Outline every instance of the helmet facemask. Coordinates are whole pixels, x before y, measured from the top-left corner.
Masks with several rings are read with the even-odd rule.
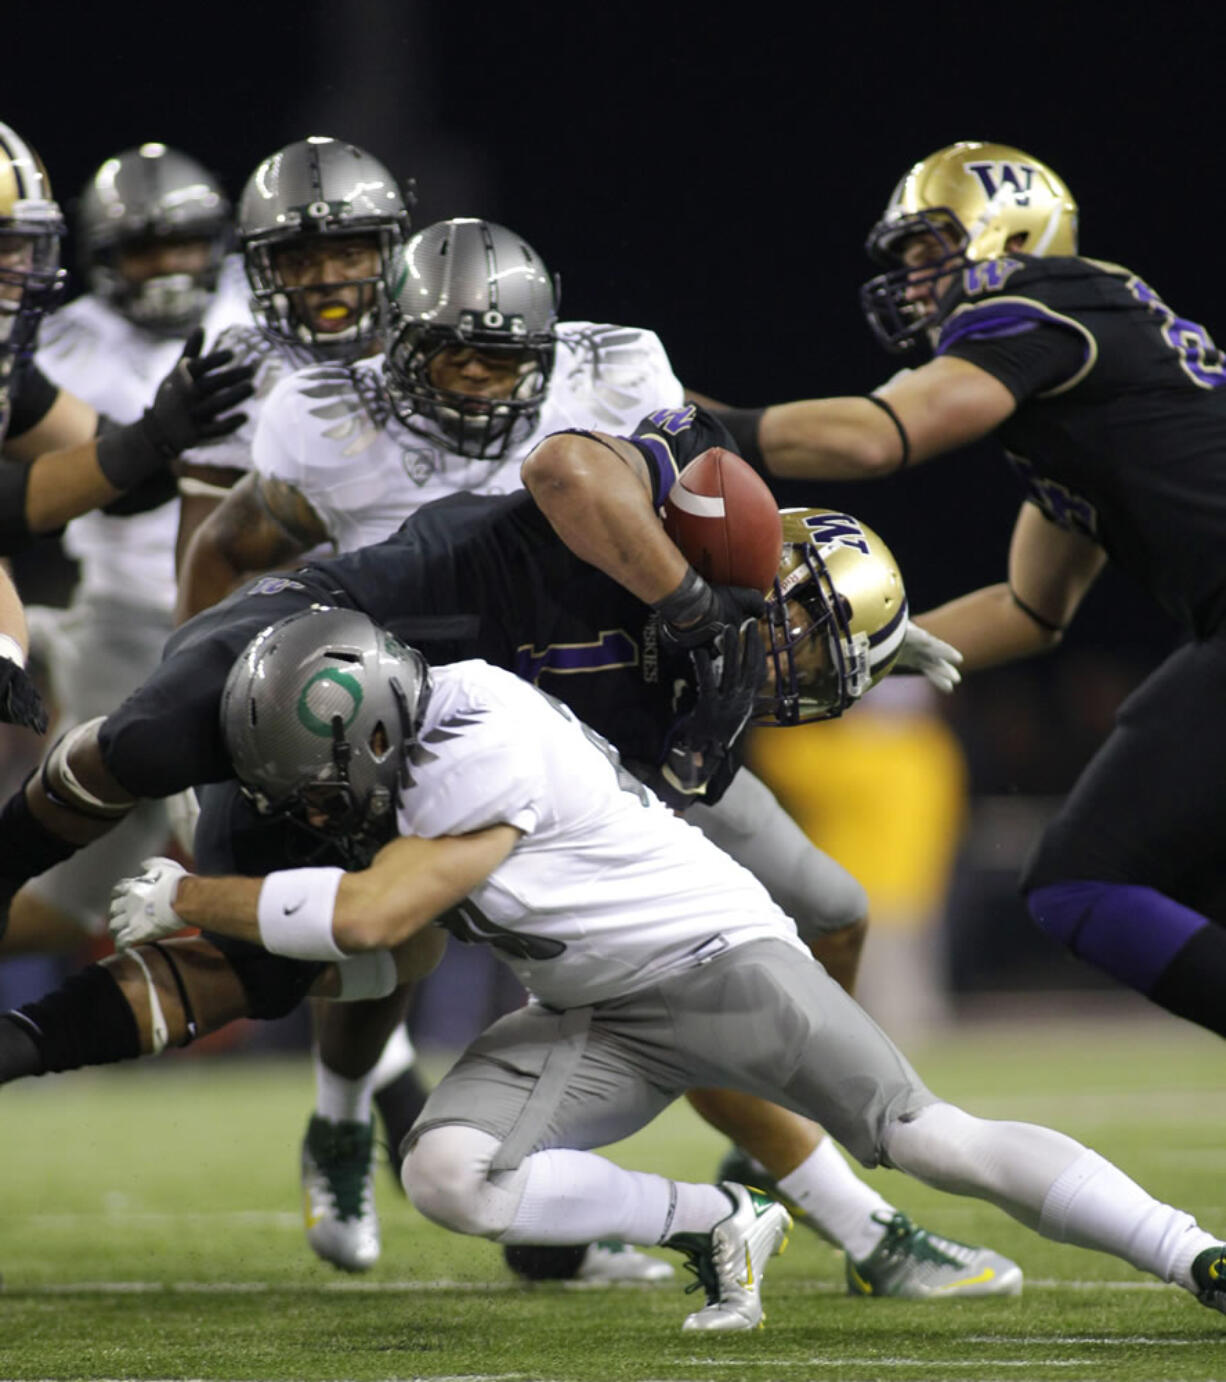
[[[779,569],[760,624],[768,671],[755,708],[754,724],[788,726],[839,716],[890,671],[900,649],[907,621],[907,603],[894,559],[879,536],[850,516],[827,510],[783,509],[784,543]]]
[[[939,207],[880,222],[871,233],[867,245],[869,256],[888,270],[865,283],[860,290],[861,306],[872,329],[883,346],[892,353],[905,354],[930,337],[952,308],[958,295],[959,278],[968,261],[967,250],[969,236],[951,209]],[[909,265],[903,261],[908,246],[922,236],[930,251],[920,264]]]
[[[62,222],[54,203],[24,204],[17,205],[12,216],[0,218],[0,384],[4,383],[16,369],[33,356],[40,321],[60,300],[64,292],[66,275],[59,267]]]
[[[478,328],[462,320],[458,327],[407,322],[396,335],[387,356],[385,374],[393,404],[401,420],[412,425],[425,418],[435,423],[459,456],[495,460],[504,456],[513,439],[522,439],[535,424],[548,389],[555,356],[555,342],[552,333],[527,334],[520,319],[514,318]],[[505,396],[493,397],[442,387],[433,378],[446,352],[470,351],[506,363],[511,386]],[[500,315],[486,312],[486,319]]]
[[[312,359],[350,362],[370,353],[386,332],[389,315],[389,277],[393,256],[403,237],[399,228],[349,221],[331,231],[322,225],[246,239],[244,246],[244,262],[253,297],[253,311],[271,335],[307,350]],[[373,273],[333,280],[290,285],[277,259],[287,248],[332,239],[368,240],[377,254],[377,266]],[[341,330],[330,331],[318,325],[313,304],[324,301],[329,294],[346,299],[357,296],[350,323]]]

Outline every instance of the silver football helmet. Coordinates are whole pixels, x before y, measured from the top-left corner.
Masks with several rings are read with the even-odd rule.
[[[58,302],[64,291],[66,275],[59,265],[64,224],[60,209],[52,198],[49,180],[38,154],[9,126],[0,122],[0,389],[4,388],[14,370],[32,356],[40,319]]]
[[[357,611],[315,605],[272,624],[253,639],[229,672],[221,702],[221,729],[238,781],[261,814],[287,816],[306,830],[325,837],[355,863],[364,864],[395,832],[397,791],[407,783],[407,761],[428,703],[431,685],[428,667],[423,657]]]
[[[183,152],[154,141],[122,152],[102,162],[79,199],[76,216],[82,271],[91,289],[137,325],[167,337],[185,337],[199,323],[213,294],[232,233],[231,206],[218,180],[199,163]],[[140,281],[123,272],[122,254],[154,245],[202,240],[207,246],[207,257],[197,270],[158,273]]]
[[[848,514],[822,509],[782,510],[783,546],[779,570],[763,621],[768,673],[752,719],[759,725],[790,725],[839,716],[891,670],[901,649],[908,618],[907,600],[898,567],[886,544],[867,526]]]
[[[503,457],[512,440],[524,437],[534,426],[549,385],[555,357],[558,286],[537,253],[521,237],[499,225],[481,219],[459,218],[434,224],[415,234],[399,255],[392,289],[397,317],[385,364],[385,378],[397,413],[408,425],[435,424],[448,445],[464,456],[491,459]],[[469,352],[503,366],[507,391],[497,396],[448,387],[436,378],[445,352]]]
[[[410,225],[408,204],[392,175],[382,163],[355,145],[319,135],[290,144],[264,160],[250,176],[240,198],[237,219],[238,236],[253,297],[253,310],[269,333],[287,342],[306,347],[314,358],[351,360],[366,354],[386,329],[390,276],[394,253],[404,242]],[[372,274],[335,283],[288,284],[278,265],[278,253],[296,241],[306,244],[318,237],[352,237],[369,236],[378,252],[378,269]],[[362,289],[353,323],[340,332],[319,330],[304,294],[342,287]]]

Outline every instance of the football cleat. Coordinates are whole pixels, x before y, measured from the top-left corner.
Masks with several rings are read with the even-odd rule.
[[[686,1267],[698,1278],[686,1288],[687,1293],[703,1288],[708,1302],[702,1309],[687,1316],[682,1328],[687,1331],[734,1331],[762,1327],[765,1318],[761,1301],[761,1285],[764,1268],[770,1257],[784,1250],[793,1223],[785,1207],[758,1191],[732,1182],[724,1182],[721,1187],[732,1202],[732,1211],[707,1234],[688,1233],[676,1234],[664,1245],[686,1253]]]
[[[377,1262],[381,1250],[379,1225],[374,1203],[374,1146],[373,1123],[337,1122],[312,1115],[302,1146],[301,1169],[307,1242],[318,1257],[348,1272],[366,1271]]]
[[[670,1263],[653,1257],[617,1240],[600,1240],[589,1244],[573,1277],[578,1280],[593,1284],[611,1284],[628,1282],[647,1283],[660,1283],[671,1280],[676,1273]]]
[[[1199,1301],[1208,1307],[1226,1313],[1226,1244],[1210,1246],[1195,1257],[1190,1270],[1197,1288],[1196,1294]]]
[[[1024,1274],[1018,1264],[990,1250],[935,1235],[914,1224],[905,1214],[896,1211],[890,1218],[874,1215],[874,1221],[885,1224],[885,1235],[869,1256],[859,1263],[846,1262],[847,1287],[850,1295],[918,1299],[1021,1294]]]

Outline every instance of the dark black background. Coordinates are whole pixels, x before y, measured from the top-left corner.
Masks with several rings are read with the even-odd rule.
[[[1216,143],[1220,119],[1220,50],[1209,6],[992,7],[964,5],[810,7],[798,22],[791,7],[742,5],[722,21],[711,7],[502,5],[390,0],[275,5],[226,3],[153,8],[50,5],[8,20],[1,116],[38,148],[66,205],[104,156],[151,138],[180,146],[217,170],[233,195],[264,154],[309,132],[349,137],[419,184],[418,225],[452,214],[483,214],[523,232],[563,279],[563,315],[648,325],[659,331],[687,385],[743,405],[870,388],[892,372],[861,319],[855,290],[870,269],[861,246],[896,180],[912,161],[959,137],[1013,142],[1054,165],[1082,205],[1083,250],[1136,268],[1183,314],[1226,332],[1216,244],[1225,209]],[[882,485],[784,491],[784,499],[845,505],[880,529],[901,559],[915,609],[1000,577],[1018,493],[999,455],[990,444]],[[1094,594],[1070,641],[1114,647],[1147,662],[1172,634],[1143,598],[1113,577]]]

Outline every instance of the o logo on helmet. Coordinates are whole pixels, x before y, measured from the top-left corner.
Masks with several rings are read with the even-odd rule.
[[[306,211],[307,216],[314,220],[324,220],[329,216],[330,212],[329,204],[325,201],[320,200],[312,203],[307,206]]]
[[[351,674],[331,668],[326,668],[313,675],[303,688],[298,700],[297,715],[300,722],[308,731],[321,737],[331,737],[333,717],[340,714],[345,729],[352,723],[361,706],[364,696],[360,682]],[[348,713],[343,707],[348,701]]]
[[[498,329],[502,327],[504,323],[504,318],[501,312],[495,309],[488,309],[482,315],[482,324],[486,327],[492,329]]]

